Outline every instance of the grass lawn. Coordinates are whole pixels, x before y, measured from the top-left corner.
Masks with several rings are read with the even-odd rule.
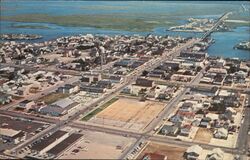
[[[100,112],[106,108],[119,99],[118,97],[115,97],[113,98],[104,104],[93,111],[81,119],[83,121],[87,121],[92,118],[92,117]]]

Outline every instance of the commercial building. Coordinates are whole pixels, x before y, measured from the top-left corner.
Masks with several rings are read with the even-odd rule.
[[[23,131],[19,130],[18,131],[13,129],[4,128],[0,128],[0,135],[1,139],[6,140],[7,142],[16,144],[20,143],[20,142],[25,140],[26,136],[26,135]]]

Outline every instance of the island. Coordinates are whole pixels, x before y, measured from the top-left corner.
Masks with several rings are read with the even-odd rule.
[[[41,35],[31,34],[2,34],[0,37],[2,40],[28,40],[41,39],[42,37]]]
[[[238,44],[234,46],[234,49],[249,50],[250,50],[250,41],[243,41]]]
[[[216,20],[212,19],[202,18],[204,19],[193,18],[189,18],[187,21],[189,22],[183,25],[175,26],[169,28],[168,30],[172,31],[185,32],[205,32],[211,29],[211,28],[216,22]],[[221,23],[216,30],[217,31],[229,31],[230,29],[223,23]]]

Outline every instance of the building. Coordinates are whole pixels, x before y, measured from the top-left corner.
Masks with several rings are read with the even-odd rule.
[[[113,85],[111,81],[112,80],[101,80],[99,81],[98,81],[96,86],[102,88],[104,88],[111,89]]]
[[[107,90],[106,89],[95,85],[81,85],[80,90],[87,92],[99,93],[103,93]]]
[[[177,136],[178,132],[179,132],[179,128],[177,126],[173,125],[164,125],[161,130],[161,134],[172,136]]]
[[[132,65],[133,61],[129,59],[123,59],[119,61],[114,63],[114,67],[130,67]]]
[[[66,94],[70,94],[75,93],[79,91],[79,86],[75,85],[67,84],[65,86],[61,87],[60,86],[57,90],[57,92]]]
[[[184,157],[188,160],[198,160],[198,158],[201,154],[203,149],[198,145],[194,145],[192,146],[187,148],[186,152],[184,153]]]
[[[190,125],[185,125],[181,127],[180,131],[180,135],[185,136],[189,136],[189,134],[191,130],[192,126]]]
[[[212,153],[208,154],[206,158],[206,160],[223,160],[224,156],[224,152],[219,148],[214,148],[212,151]]]
[[[19,130],[18,131],[13,129],[4,128],[0,128],[0,135],[1,139],[2,139],[8,142],[16,144],[20,143],[20,142],[25,140],[26,139],[26,135],[23,131]]]
[[[143,156],[142,160],[167,160],[167,156],[155,153],[147,153]]]
[[[154,81],[143,78],[138,78],[136,81],[136,85],[146,87],[153,87],[154,85]]]
[[[228,135],[228,130],[224,128],[220,128],[216,130],[214,134],[214,137],[220,139],[227,139]]]
[[[191,59],[198,59],[202,60],[206,58],[207,57],[207,53],[203,52],[195,52],[183,51],[180,53],[180,57]]]
[[[41,108],[39,110],[40,113],[53,116],[59,116],[64,115],[68,113],[70,109],[77,105],[79,103],[77,103],[72,100],[68,98],[64,98],[66,99],[62,99],[55,102],[51,104]]]
[[[81,81],[84,82],[90,83],[99,81],[100,79],[101,81],[101,74],[99,73],[90,73],[86,72],[88,73],[83,73],[82,76]]]
[[[4,105],[10,103],[12,100],[12,96],[10,95],[5,94],[1,92],[0,93],[0,104]]]
[[[21,102],[17,105],[18,106],[16,108],[20,109],[24,109],[28,110],[34,105],[35,105],[34,101],[30,100],[25,100]]]

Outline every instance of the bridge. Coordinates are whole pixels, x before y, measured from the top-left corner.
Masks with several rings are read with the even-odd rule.
[[[230,14],[232,14],[232,12],[226,12],[228,13],[224,13],[211,28],[211,29],[204,34],[201,38],[203,40],[208,37],[211,33],[215,31],[220,24],[226,19],[227,19]]]

